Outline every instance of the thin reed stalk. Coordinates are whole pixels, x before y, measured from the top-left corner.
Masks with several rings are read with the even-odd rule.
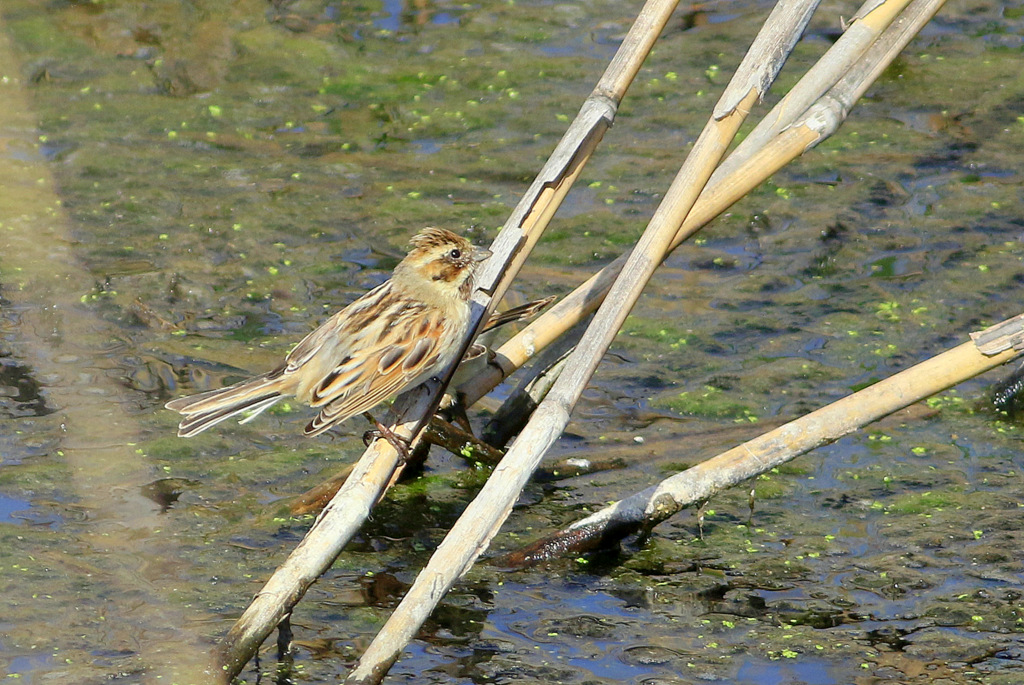
[[[893,23],[894,18],[908,6],[911,0],[866,0],[840,37],[830,48],[783,97],[734,150],[713,175],[712,182],[730,174],[800,117],[833,86],[851,70],[853,66],[875,42],[883,31]]]
[[[903,408],[1005,363],[1024,353],[1024,315],[1020,315],[972,335],[973,339],[762,435],[670,477],[653,486],[613,504],[527,547],[503,556],[500,562],[503,566],[521,567],[560,554],[576,554],[611,545],[629,535],[649,530],[687,506],[703,502],[725,489],[757,476]]]

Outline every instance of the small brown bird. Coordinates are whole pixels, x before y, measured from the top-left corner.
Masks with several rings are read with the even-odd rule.
[[[420,384],[444,370],[457,353],[469,323],[473,277],[480,263],[492,254],[447,230],[428,227],[412,238],[410,253],[396,266],[391,279],[363,295],[309,334],[287,355],[284,364],[274,370],[228,387],[174,400],[165,406],[184,415],[177,435],[187,438],[242,412],[253,412],[241,422],[246,422],[288,395],[321,410],[303,432],[312,437],[359,413],[363,413],[388,398]]]

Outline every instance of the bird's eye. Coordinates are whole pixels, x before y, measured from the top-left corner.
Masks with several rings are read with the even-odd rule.
[[[450,251],[449,256],[453,259],[458,259],[460,258],[462,253],[461,252],[458,248],[455,248]]]

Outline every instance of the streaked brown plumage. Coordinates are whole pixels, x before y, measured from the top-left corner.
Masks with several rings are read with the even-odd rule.
[[[453,360],[468,326],[473,277],[480,262],[490,255],[489,251],[474,247],[469,241],[444,229],[426,228],[411,240],[411,251],[396,267],[390,280],[373,289],[336,314],[300,342],[277,369],[228,387],[174,400],[165,406],[184,415],[177,435],[188,438],[245,410],[253,413],[242,421],[248,421],[287,395],[321,410],[303,431],[308,436],[318,435],[339,423],[425,381],[442,371]]]

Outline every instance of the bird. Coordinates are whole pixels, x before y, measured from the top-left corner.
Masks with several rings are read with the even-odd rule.
[[[356,414],[365,413],[388,398],[415,387],[441,373],[458,355],[470,322],[470,301],[476,272],[491,252],[444,228],[426,227],[410,240],[410,250],[393,271],[391,278],[359,297],[300,341],[277,368],[233,385],[167,402],[165,407],[182,414],[177,436],[191,437],[231,417],[250,411],[239,423],[247,423],[285,397],[294,397],[320,411],[303,430],[306,437],[319,435]]]

